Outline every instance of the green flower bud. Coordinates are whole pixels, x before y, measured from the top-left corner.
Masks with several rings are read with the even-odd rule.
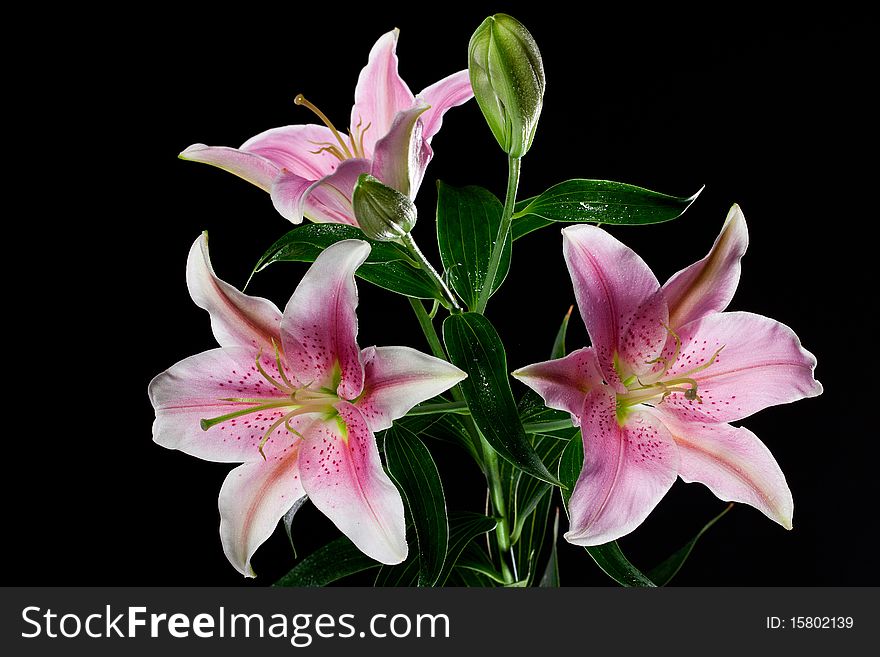
[[[535,40],[524,26],[509,15],[497,14],[487,18],[475,31],[469,43],[469,74],[475,97],[494,135],[501,146],[511,157],[520,158],[527,152],[531,145],[542,108],[545,80],[541,55]]]
[[[410,198],[397,190],[384,184],[376,178],[367,174],[361,174],[353,191],[352,203],[355,216],[359,225],[368,238],[383,241],[395,241],[409,233],[415,225],[417,218],[417,210]]]

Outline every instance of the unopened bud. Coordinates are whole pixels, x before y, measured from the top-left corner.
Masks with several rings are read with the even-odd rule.
[[[524,26],[509,15],[497,14],[487,18],[475,31],[469,43],[469,74],[475,97],[494,135],[501,146],[511,157],[521,158],[530,148],[541,112],[545,85],[545,79],[541,55],[535,40]]]
[[[352,203],[355,216],[361,229],[369,238],[382,241],[395,241],[411,231],[417,221],[417,209],[408,196],[384,184],[376,178],[367,174],[361,174],[353,191]]]

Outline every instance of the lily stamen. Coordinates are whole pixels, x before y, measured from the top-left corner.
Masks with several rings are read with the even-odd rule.
[[[276,381],[275,379],[265,372],[260,363],[260,359],[262,355],[262,347],[258,353],[255,362],[256,367],[259,372],[264,378],[268,382],[280,391],[290,394],[294,393],[294,386],[286,387]]]
[[[318,116],[322,121],[332,132],[341,146],[346,158],[339,159],[345,159],[354,157],[349,148],[342,137],[339,132],[325,114],[309,101],[301,94],[298,94],[294,100],[294,104],[305,106]]]

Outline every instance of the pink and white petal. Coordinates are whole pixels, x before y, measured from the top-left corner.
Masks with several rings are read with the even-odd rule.
[[[277,171],[285,169],[306,179],[317,180],[333,172],[339,164],[339,160],[332,154],[322,148],[326,146],[338,146],[337,139],[331,130],[324,125],[305,124],[301,125],[291,125],[270,129],[251,138],[241,146],[240,150],[257,155],[277,165]]]
[[[354,403],[366,420],[371,431],[375,432],[392,427],[392,421],[403,416],[417,404],[442,393],[466,378],[467,374],[448,362],[408,347],[399,346],[395,347],[368,347],[361,351],[364,364],[364,392]]]
[[[474,95],[469,76],[469,72],[465,69],[449,76],[428,87],[416,96],[416,101],[420,100],[429,105],[430,109],[421,117],[424,127],[423,138],[430,143],[431,139],[441,128],[443,116],[450,108],[459,106],[471,99]]]
[[[180,153],[178,157],[185,160],[209,164],[238,176],[264,190],[269,191],[273,181],[280,171],[280,167],[274,162],[258,154],[246,152],[239,149],[227,147],[212,147],[198,143],[190,146]]]
[[[683,421],[707,423],[729,422],[744,418],[767,407],[821,394],[822,386],[814,377],[815,357],[803,348],[798,337],[788,326],[764,316],[743,312],[724,312],[706,316],[683,327],[679,332],[682,342],[681,354],[663,380],[687,377],[697,380],[699,399],[687,400],[681,392],[670,395],[662,404],[662,409]],[[702,371],[692,372],[695,368],[705,366],[717,352],[716,360]]]
[[[420,116],[428,109],[427,105],[420,104],[398,113],[387,134],[378,141],[375,146],[371,174],[387,185],[414,199],[433,153],[429,145],[423,140],[423,127]]]
[[[748,232],[745,219],[738,205],[734,204],[728,214],[723,227],[707,256],[672,276],[663,287],[669,310],[669,325],[675,330],[684,325],[711,313],[723,311],[729,304],[736,290],[740,278],[742,257],[748,247]]]
[[[366,154],[372,153],[377,141],[389,131],[397,113],[411,107],[415,97],[398,73],[398,59],[395,51],[400,30],[395,29],[381,36],[371,50],[367,64],[360,73],[355,92],[355,103],[352,110],[350,125],[353,131],[363,131],[363,141]]]
[[[569,412],[575,425],[579,427],[580,417],[586,395],[596,388],[602,385],[602,376],[593,348],[583,348],[573,352],[562,358],[529,365],[512,373],[512,376],[531,388],[541,396],[548,407]]]
[[[401,563],[407,556],[403,502],[400,493],[383,470],[373,433],[358,409],[348,402],[341,402],[336,405],[339,417],[326,421],[317,421],[305,430],[299,463],[303,487],[313,504],[331,520],[359,549],[372,558],[386,564]]]
[[[305,493],[300,481],[297,459],[300,444],[292,442],[285,452],[267,457],[266,461],[247,463],[232,470],[226,478],[221,488],[218,501],[221,520],[220,525],[220,534],[224,552],[232,565],[246,577],[255,577],[250,561],[257,549],[272,535],[280,520],[290,508],[304,497]]]
[[[618,392],[625,392],[620,379],[633,375],[643,375],[657,368],[651,362],[662,352],[668,336],[665,326],[668,319],[666,304],[658,282],[652,271],[636,253],[602,229],[587,224],[563,228],[563,252],[572,280],[579,309],[587,328],[604,377]]]
[[[209,255],[207,232],[195,240],[188,254],[186,274],[187,286],[192,299],[197,306],[209,312],[213,334],[222,347],[245,346],[263,350],[270,354],[274,353],[274,344],[280,344],[281,311],[269,300],[244,294],[216,276]]]
[[[707,486],[719,499],[747,504],[754,507],[787,529],[792,529],[793,498],[782,470],[766,445],[751,431],[726,424],[704,424],[683,422],[659,410],[655,413],[670,431],[678,447],[681,460],[679,474],[686,483],[698,482]]]
[[[358,297],[354,276],[355,272],[368,256],[372,247],[366,242],[359,240],[343,240],[328,247],[322,252],[304,275],[285,308],[281,326],[283,344],[287,362],[297,380],[314,389],[324,388],[336,392],[342,399],[354,399],[363,391],[364,369],[357,343],[358,326],[356,312]]]
[[[570,500],[570,529],[564,536],[570,543],[586,546],[599,545],[619,538],[631,532],[643,522],[673,484],[678,474],[679,460],[677,448],[668,430],[651,413],[635,410],[629,414],[623,427],[617,421],[615,396],[606,386],[588,394],[581,413],[581,424],[585,455],[584,466]]]
[[[294,224],[300,224],[305,216],[315,223],[340,223],[357,226],[351,202],[352,193],[359,175],[370,172],[370,163],[362,159],[350,159],[341,163],[333,173],[317,181],[304,178],[288,171],[282,172],[274,182],[270,191],[273,204],[279,213]]]
[[[149,385],[148,394],[155,411],[152,440],[166,448],[179,450],[205,460],[220,462],[243,462],[263,460],[258,450],[266,431],[291,409],[285,407],[269,408],[235,417],[202,429],[202,420],[209,420],[246,410],[257,405],[233,401],[229,399],[262,399],[268,403],[289,401],[289,396],[269,383],[256,368],[256,350],[238,347],[215,349],[186,358],[155,377]],[[286,448],[291,440],[283,424],[271,436],[263,448],[265,454],[270,455]],[[274,356],[264,353],[259,360],[263,370],[277,381],[281,380]]]

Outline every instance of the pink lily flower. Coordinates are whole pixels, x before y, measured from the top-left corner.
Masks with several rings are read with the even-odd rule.
[[[748,243],[747,223],[735,204],[708,256],[674,275],[662,288],[651,270],[637,254],[600,228],[584,225],[565,228],[563,249],[578,304],[593,345],[559,359],[530,365],[512,374],[541,395],[549,407],[567,411],[582,431],[586,459],[570,501],[571,524],[565,539],[574,544],[588,546],[610,542],[634,530],[658,503],[679,475],[685,482],[702,482],[720,499],[749,504],[790,530],[794,503],[783,473],[767,447],[750,430],[730,424],[767,407],[821,394],[822,388],[813,374],[816,361],[789,327],[763,316],[744,312],[724,312],[739,282],[741,260]]]
[[[249,562],[256,549],[271,535],[283,515],[306,495],[365,554],[385,564],[399,563],[407,557],[403,504],[399,493],[382,468],[374,433],[387,428],[415,405],[448,389],[467,376],[451,364],[407,347],[369,347],[362,350],[357,346],[357,291],[353,274],[371,252],[369,244],[360,240],[345,240],[328,247],[309,268],[282,313],[269,300],[245,295],[216,276],[209,259],[206,235],[192,245],[187,264],[187,284],[194,303],[210,313],[212,330],[221,347],[186,358],[153,379],[148,392],[156,413],[152,436],[158,444],[210,461],[244,463],[230,472],[219,493],[221,541],[227,558],[244,576],[254,576]]]
[[[352,193],[359,175],[367,173],[414,199],[433,154],[431,139],[439,131],[445,111],[469,100],[473,95],[467,69],[451,75],[414,95],[399,75],[396,48],[398,33],[396,29],[382,36],[371,49],[368,62],[358,78],[348,134],[341,134],[322,111],[299,94],[294,101],[312,110],[324,124],[291,125],[268,130],[248,140],[238,149],[194,144],[179,154],[182,159],[208,163],[237,175],[270,193],[273,204],[280,214],[295,224],[301,223],[304,216],[312,221],[358,225],[351,204]]]

